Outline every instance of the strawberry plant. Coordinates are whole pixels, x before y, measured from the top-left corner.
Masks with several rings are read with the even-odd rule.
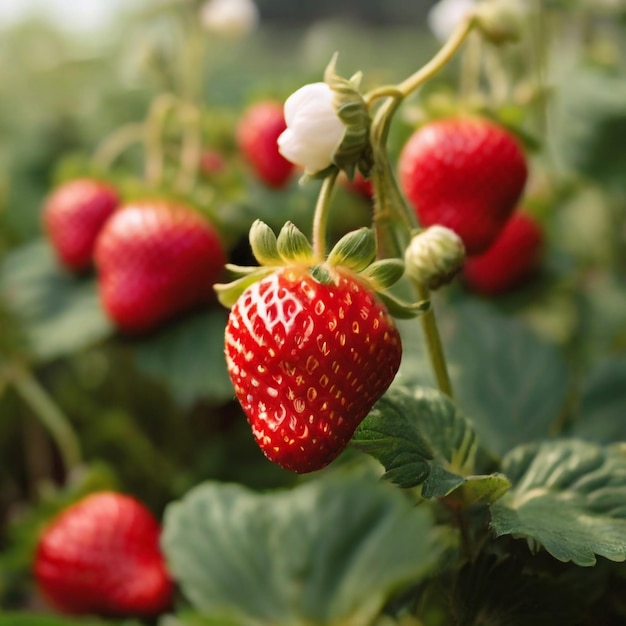
[[[0,504],[10,499],[12,517],[1,529],[0,598],[10,610],[0,624],[168,626],[369,626],[567,624],[584,626],[622,623],[626,612],[621,590],[626,572],[625,339],[623,184],[613,138],[624,124],[623,67],[601,9],[589,3],[585,14],[504,0],[440,1],[431,14],[430,25],[443,43],[423,66],[404,77],[365,72],[343,77],[344,51],[332,58],[320,80],[302,85],[295,75],[288,94],[264,93],[223,110],[211,102],[219,75],[194,71],[210,41],[231,54],[260,19],[254,4],[213,1],[159,4],[141,18],[148,24],[177,24],[175,45],[158,48],[157,74],[168,90],[156,89],[139,118],[113,130],[89,155],[65,159],[43,213],[43,237],[12,247],[0,266],[3,322],[0,407],[14,418],[0,424],[0,438],[20,476],[0,488]],[[576,55],[551,49],[548,17],[587,26]],[[64,236],[80,243],[80,263],[66,260]],[[105,188],[111,203],[94,210]]]

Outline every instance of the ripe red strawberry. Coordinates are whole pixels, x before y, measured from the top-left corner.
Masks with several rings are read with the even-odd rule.
[[[463,274],[466,284],[475,291],[487,295],[495,295],[509,290],[517,286],[529,277],[537,268],[541,260],[544,243],[544,238],[542,230],[532,217],[523,213],[516,213],[511,218],[494,244],[483,254],[466,260],[463,270]]]
[[[119,209],[106,224],[97,240],[95,256],[99,275],[99,290],[104,309],[120,329],[127,332],[144,332],[152,329],[166,320],[199,304],[210,301],[213,297],[212,287],[221,272],[225,262],[225,255],[218,233],[199,213],[183,205],[165,201],[150,201],[144,200],[127,204]]]
[[[486,119],[466,117],[434,121],[418,129],[409,139],[402,151],[398,165],[399,182],[406,196],[414,208],[422,226],[443,225],[455,231],[463,241],[468,255],[480,254],[494,242],[514,210],[525,185],[527,174],[526,160],[517,140],[510,132]]]
[[[251,165],[258,178],[268,186],[274,188],[281,188],[288,182],[294,169],[294,165],[279,153],[277,141],[278,137],[286,128],[282,104],[274,101],[262,101],[252,105],[247,109],[237,125],[236,134],[237,144],[247,162]]]
[[[33,570],[40,590],[50,603],[62,612],[72,614],[95,614],[108,617],[136,616],[147,617],[157,615],[168,609],[172,601],[173,584],[168,575],[159,546],[160,528],[157,521],[146,507],[132,497],[112,492],[100,492],[88,496],[64,511],[45,528],[38,542]]]
[[[43,222],[46,233],[60,262],[69,270],[80,271],[88,269],[92,264],[95,241],[99,232],[118,204],[118,196],[116,190],[107,184],[93,179],[84,178],[70,181],[56,188],[48,198],[43,208]]]
[[[231,311],[225,332],[225,351],[229,374],[258,444],[269,459],[292,471],[303,473],[318,470],[330,463],[345,447],[359,424],[390,385],[399,367],[402,352],[400,336],[385,307],[368,287],[346,270],[335,269],[330,284],[317,282],[303,266],[288,266],[251,285],[238,299]]]

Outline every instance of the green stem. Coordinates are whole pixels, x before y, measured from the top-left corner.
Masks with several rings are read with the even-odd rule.
[[[66,472],[69,472],[81,462],[81,455],[79,442],[69,420],[28,369],[21,367],[13,367],[10,373],[10,380],[19,394],[47,430],[57,446],[62,458]]]
[[[333,190],[339,171],[335,169],[323,181],[317,201],[315,209],[313,225],[313,249],[316,259],[321,262],[326,258],[326,235],[330,204]]]
[[[171,94],[165,93],[157,97],[154,101],[150,109],[145,127],[145,148],[146,152],[145,163],[145,177],[147,182],[153,186],[157,186],[162,181],[164,161],[164,153],[162,143],[162,136],[166,120],[170,110],[178,105],[178,99]]]
[[[422,316],[421,314],[420,319],[430,360],[435,376],[438,387],[441,392],[452,398],[453,392],[446,361],[433,307],[432,306]],[[412,281],[415,289],[420,300],[430,300],[430,295],[428,287],[415,281]]]
[[[181,120],[184,127],[182,141],[182,145],[180,155],[180,168],[175,183],[176,190],[184,194],[190,192],[194,185],[199,168],[202,154],[202,140],[200,122],[200,113],[194,105],[190,104],[185,104],[181,109]]]
[[[473,29],[475,24],[473,17],[469,16],[459,25],[450,38],[433,58],[419,70],[399,84],[394,91],[392,97],[378,110],[372,125],[380,145],[385,145],[387,138],[392,117],[396,110],[407,96],[431,78],[445,66],[459,49]]]
[[[92,159],[92,167],[99,171],[105,171],[109,170],[115,160],[130,147],[143,141],[145,133],[144,125],[140,123],[130,123],[122,126],[106,138],[98,147],[94,153]]]

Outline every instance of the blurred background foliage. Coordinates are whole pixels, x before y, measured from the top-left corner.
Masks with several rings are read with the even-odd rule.
[[[124,16],[105,28],[80,32],[36,18],[0,28],[0,250],[0,279],[18,307],[0,304],[0,606],[17,607],[33,602],[27,568],[40,522],[85,491],[108,485],[136,494],[157,513],[200,481],[209,478],[264,488],[295,483],[293,476],[266,462],[253,441],[222,371],[210,368],[220,357],[223,311],[191,317],[141,342],[116,337],[93,305],[93,285],[64,280],[39,244],[41,204],[56,181],[85,166],[102,140],[125,124],[143,120],[156,95],[184,85],[199,85],[199,99],[206,108],[204,136],[233,156],[234,176],[223,183],[221,217],[233,230],[232,257],[247,255],[239,239],[256,216],[277,227],[287,219],[307,221],[317,187],[300,189],[296,182],[284,192],[269,191],[247,178],[233,151],[233,130],[238,116],[250,102],[263,98],[283,99],[303,83],[319,80],[333,52],[339,51],[339,68],[347,74],[363,70],[365,88],[402,80],[427,60],[439,47],[423,20],[432,3],[373,0],[294,2],[259,0],[261,26],[252,36],[236,41],[207,41],[199,64],[179,55],[185,22],[139,3],[124,6]],[[626,345],[626,226],[626,43],[623,7],[618,3],[555,0],[541,4],[541,18],[525,41],[502,55],[505,72],[519,76],[517,106],[501,106],[497,113],[541,149],[534,149],[532,174],[525,201],[546,227],[550,244],[544,272],[533,285],[490,304],[497,312],[520,318],[546,339],[565,348],[585,402],[611,379],[611,392],[594,405],[610,429],[626,404],[624,356]],[[68,478],[63,457],[36,416],[30,384],[63,410],[79,438],[83,464]],[[422,92],[418,105],[413,99],[392,129],[391,150],[396,151],[427,110],[442,108],[459,87],[457,60]],[[337,232],[367,220],[368,203],[338,190],[344,206]],[[61,312],[57,320],[39,309],[41,289],[49,289]],[[128,171],[137,170],[142,154],[131,150],[120,163]],[[447,304],[469,296],[457,285],[442,305],[444,317]]]

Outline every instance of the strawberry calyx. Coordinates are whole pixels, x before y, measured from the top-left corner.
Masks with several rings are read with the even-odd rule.
[[[291,222],[285,223],[277,237],[268,225],[257,219],[251,227],[249,236],[252,252],[260,266],[239,266],[227,263],[226,268],[235,278],[231,283],[213,285],[219,300],[227,308],[232,307],[245,290],[258,281],[285,267],[292,266],[306,267],[311,277],[321,284],[337,283],[339,273],[351,273],[373,291],[385,305],[392,316],[402,319],[415,317],[429,309],[429,301],[407,302],[389,291],[405,274],[404,262],[397,258],[377,259],[376,237],[372,229],[365,227],[347,233],[334,246],[324,261],[317,258],[307,237]]]

